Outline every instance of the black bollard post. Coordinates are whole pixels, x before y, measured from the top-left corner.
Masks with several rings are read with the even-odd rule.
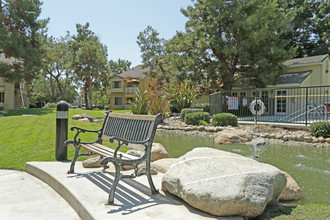
[[[68,137],[68,103],[64,101],[61,101],[57,103],[56,122],[56,160],[60,161],[67,160],[67,148],[64,144]]]

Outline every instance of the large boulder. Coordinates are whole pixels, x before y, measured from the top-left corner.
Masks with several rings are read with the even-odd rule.
[[[271,165],[258,162],[252,159],[248,158],[232,153],[209,148],[196,148],[181,157],[172,165],[164,175],[162,181],[162,187],[163,191],[167,191],[181,198],[193,207],[217,216],[238,216],[255,217],[262,214],[267,205],[273,203],[277,203],[281,192],[286,184],[286,178],[282,171]]]
[[[226,144],[243,143],[251,141],[253,136],[248,130],[242,129],[241,129],[228,128],[224,130],[217,133],[216,134],[214,140],[215,143],[218,144]]]
[[[298,200],[302,198],[302,190],[301,188],[293,178],[287,172],[283,172],[285,175],[287,179],[287,182],[285,187],[281,193],[280,196],[280,200],[285,201]]]

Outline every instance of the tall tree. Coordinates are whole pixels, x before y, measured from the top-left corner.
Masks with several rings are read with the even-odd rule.
[[[158,33],[155,29],[148,25],[146,29],[139,33],[137,43],[139,45],[142,56],[141,54],[143,64],[149,69],[148,73],[151,77],[156,78],[160,81],[164,81],[169,82],[170,78],[169,72],[167,68],[166,58],[166,42],[167,42],[164,38],[160,38]]]
[[[183,69],[186,71],[192,71],[186,77],[190,77],[200,82],[205,82],[210,89],[219,89],[220,84],[224,90],[230,89],[234,86],[244,86],[248,85],[256,87],[262,87],[268,84],[274,83],[276,76],[282,72],[281,63],[294,55],[291,48],[288,53],[285,49],[288,43],[287,40],[280,38],[282,33],[289,30],[292,17],[291,13],[284,13],[278,6],[277,1],[251,0],[234,0],[230,1],[222,0],[195,0],[194,6],[189,6],[186,10],[182,9],[182,13],[189,19],[186,25],[186,31],[177,33],[168,44],[168,48],[173,57],[182,62],[176,62],[177,69]],[[238,81],[235,77],[238,74],[241,74]]]
[[[76,24],[77,31],[77,35],[73,35],[73,40],[71,44],[71,48],[73,49],[73,59],[72,66],[74,70],[75,79],[78,83],[82,83],[86,107],[88,109],[93,109],[92,94],[92,86],[100,80],[107,77],[103,76],[108,74],[107,63],[107,50],[106,46],[101,43],[99,37],[93,32],[89,29],[89,22],[84,25]]]
[[[70,84],[70,79],[72,76],[71,71],[72,73],[71,64],[71,51],[67,49],[70,37],[68,33],[66,36],[59,39],[55,39],[52,37],[48,38],[43,45],[45,53],[44,52],[43,66],[42,70],[44,76],[48,75],[50,84],[52,102],[54,102],[56,98],[55,93],[55,86],[57,86],[61,99],[64,100],[67,86]],[[64,81],[64,83],[61,82]]]
[[[297,53],[296,57],[312,56],[315,55],[330,54],[330,0],[297,0],[295,1],[281,0],[279,6],[281,8],[287,12],[294,11],[294,18],[291,23],[291,31],[283,34],[283,38],[290,40],[289,47],[297,47]]]
[[[43,28],[47,25],[47,20],[38,20],[41,10],[41,2],[38,0],[0,0],[0,54],[4,54],[5,57],[13,59],[10,65],[0,63],[0,73],[9,80],[20,80],[24,79],[28,81],[32,79],[37,73],[40,67],[42,55],[40,49],[40,38],[43,33]]]

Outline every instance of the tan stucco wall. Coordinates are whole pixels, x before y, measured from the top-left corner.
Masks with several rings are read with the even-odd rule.
[[[3,108],[7,110],[14,109],[14,84],[8,83],[3,84],[5,85],[4,90],[5,92],[4,97],[5,95],[4,100],[5,101],[4,104]]]

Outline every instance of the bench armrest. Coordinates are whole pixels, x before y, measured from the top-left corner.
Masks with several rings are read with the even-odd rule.
[[[101,129],[95,130],[90,130],[77,127],[73,126],[72,128],[71,126],[71,131],[77,130],[75,131],[77,131],[74,137],[74,140],[72,141],[67,140],[65,143],[67,143],[67,145],[71,144],[76,145],[82,144],[93,143],[97,142],[98,143],[102,143],[102,140],[100,138],[101,133]],[[90,142],[82,142],[80,138],[77,137],[81,134],[79,133],[86,133],[84,132],[95,133],[99,136],[97,136],[97,140]]]

